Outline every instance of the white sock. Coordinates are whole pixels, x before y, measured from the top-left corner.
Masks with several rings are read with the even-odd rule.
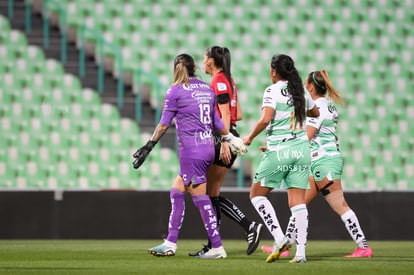
[[[308,229],[308,211],[306,205],[307,204],[300,204],[291,208],[292,217],[295,219],[296,233],[297,231],[296,237],[296,241],[297,245],[296,250],[296,256],[301,256],[305,257],[306,255],[306,248]]]
[[[344,223],[347,230],[354,241],[358,246],[359,247],[364,248],[368,247],[364,234],[359,224],[358,218],[352,209],[350,209],[342,215],[341,214],[341,218]]]
[[[288,223],[286,231],[286,236],[291,244],[295,243],[296,239],[297,230],[295,225],[295,221],[296,221],[294,216],[292,214],[289,219],[289,223]]]
[[[253,198],[252,197],[251,201],[254,207],[266,226],[273,237],[275,242],[279,243],[283,241],[284,235],[282,231],[275,211],[272,205],[268,199],[267,197],[261,196],[257,196]]]

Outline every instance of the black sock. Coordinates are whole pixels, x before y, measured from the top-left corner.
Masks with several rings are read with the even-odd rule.
[[[237,223],[242,227],[244,228],[247,233],[248,233],[251,222],[246,216],[233,202],[226,198],[220,196],[219,198],[218,196],[221,211],[228,217]]]
[[[217,219],[217,225],[220,226],[221,222],[221,212],[220,197],[210,197],[213,207],[216,213]]]

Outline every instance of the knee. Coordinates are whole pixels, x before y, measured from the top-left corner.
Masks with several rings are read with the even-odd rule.
[[[260,186],[260,182],[256,182],[258,183],[252,183],[250,190],[249,197],[251,201],[254,197],[261,196],[267,196],[268,192],[269,191],[265,190],[267,189]]]

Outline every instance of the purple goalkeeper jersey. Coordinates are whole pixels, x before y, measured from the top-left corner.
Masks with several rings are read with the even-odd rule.
[[[190,84],[179,84],[171,86],[166,92],[164,107],[160,123],[169,126],[173,118],[176,117],[176,127],[178,139],[178,147],[180,151],[190,149],[194,152],[194,149],[202,155],[206,147],[210,149],[214,147],[214,141],[213,130],[223,130],[224,124],[218,116],[216,110],[216,97],[214,92],[208,84],[196,78],[190,78]]]

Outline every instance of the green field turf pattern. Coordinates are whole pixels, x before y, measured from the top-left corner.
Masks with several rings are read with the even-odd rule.
[[[400,274],[414,274],[414,241],[369,241],[375,255],[368,259],[345,259],[343,256],[353,251],[355,247],[353,241],[308,241],[307,248],[307,264],[291,264],[287,261],[293,257],[294,249],[289,258],[282,258],[271,264],[265,263],[266,256],[260,249],[260,245],[272,245],[271,240],[262,240],[258,249],[255,253],[249,256],[245,252],[248,243],[242,240],[224,240],[223,243],[228,255],[227,259],[200,259],[187,256],[187,252],[193,252],[201,248],[203,240],[179,240],[177,254],[172,257],[155,257],[147,253],[148,248],[160,244],[162,240],[0,240],[0,274],[182,274],[208,274],[212,275],[223,274],[278,274],[282,275],[309,274]]]

